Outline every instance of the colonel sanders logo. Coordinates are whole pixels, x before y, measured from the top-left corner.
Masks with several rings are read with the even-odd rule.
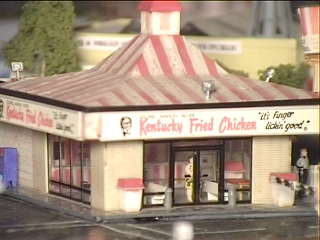
[[[120,125],[123,133],[123,136],[126,136],[131,134],[132,121],[130,117],[124,116],[126,117],[122,117],[120,121]]]

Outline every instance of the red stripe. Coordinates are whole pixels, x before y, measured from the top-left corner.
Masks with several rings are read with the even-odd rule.
[[[183,172],[182,165],[178,164],[180,165],[177,165],[177,169],[176,178],[182,178],[183,176]]]
[[[106,106],[110,106],[111,104],[107,101],[105,97],[102,97],[96,100],[101,104],[99,105]]]
[[[106,58],[105,63],[108,67],[105,69],[102,68],[105,66],[101,65],[100,68],[101,69],[102,69],[106,72],[107,72],[117,63],[118,59],[122,57],[126,52],[127,54],[128,49],[130,49],[135,42],[143,35],[139,34],[136,36],[125,45],[125,47],[119,50],[117,50],[113,53],[118,55],[113,59],[107,59]]]
[[[312,34],[319,34],[319,21],[320,23],[319,17],[319,13],[320,9],[319,6],[314,6],[316,7],[311,7],[310,10],[311,19],[312,27]],[[319,39],[318,40],[319,42]]]
[[[271,86],[282,94],[289,99],[295,100],[296,99],[300,99],[300,98],[299,94],[295,94],[290,88],[290,87],[284,85],[272,83],[270,83]],[[296,90],[298,90],[297,88]]]
[[[152,98],[147,92],[134,82],[137,80],[135,80],[129,79],[127,82],[128,86],[130,86],[135,93],[145,100],[148,104],[152,104],[155,105],[160,104]],[[134,105],[139,105],[139,103],[135,103]]]
[[[273,93],[272,95],[268,90],[268,88],[261,86],[256,82],[260,80],[254,80],[241,76],[235,76],[237,79],[246,85],[253,91],[259,95],[259,96],[265,100],[274,100],[276,99]]]
[[[227,74],[226,76],[219,75],[221,76],[215,76],[215,78],[219,79],[219,83],[225,87],[227,89],[241,101],[245,101],[252,100],[252,97],[245,93],[245,89],[240,89],[236,86],[235,86],[229,82],[231,81],[227,78]],[[219,91],[218,89],[217,91]]]
[[[216,80],[217,89],[210,94],[211,98],[215,98],[218,102],[229,102],[230,100],[230,98],[226,97],[223,93],[222,95],[220,91],[219,93],[219,83],[221,82],[217,81]]]
[[[306,23],[307,25],[306,13],[305,15],[306,8],[301,8],[300,11],[301,26],[301,30],[304,37],[305,36],[307,35],[307,30]]]
[[[160,36],[150,36],[150,39],[154,50],[158,59],[163,72],[163,75],[173,75],[173,70],[172,72],[171,64],[165,51],[165,49],[161,41]]]
[[[177,77],[173,75],[174,76],[167,76],[168,80],[177,86],[180,90],[188,96],[189,96],[191,100],[197,103],[201,103],[206,102],[205,97],[204,98],[205,94],[204,93],[203,97],[202,97],[198,95],[194,92],[194,88],[190,88],[187,84],[184,83],[182,78]],[[199,85],[199,89],[201,89],[202,85],[198,83]],[[181,104],[181,102],[183,101],[179,100]]]
[[[47,92],[49,88],[51,93],[54,89],[57,89],[57,91],[61,90],[61,87],[63,87],[66,85],[66,81],[68,80],[75,79],[79,80],[83,78],[84,80],[88,75],[93,74],[91,75],[95,74],[92,72],[85,74],[83,72],[79,72],[75,73],[63,74],[63,76],[59,75],[41,78],[39,81],[35,81],[31,86],[30,83],[25,87],[19,86],[19,90],[21,91],[25,91],[31,93],[37,94],[43,91]],[[29,81],[21,81],[26,83]]]
[[[183,81],[182,81],[173,75],[171,75],[169,80],[171,81],[177,86],[186,94],[190,96],[195,102],[200,101],[200,102],[204,102],[204,98],[203,98],[199,96],[194,93],[194,89],[190,89],[188,85],[184,84]],[[148,82],[152,85],[166,97],[171,103],[176,104],[183,103],[180,99],[173,95],[159,83],[153,80],[155,79],[153,78],[149,77],[145,79],[152,79]],[[150,76],[151,74],[149,70],[148,65],[146,60],[143,55],[139,60],[137,65],[140,72],[142,76]],[[201,85],[199,85],[200,89]]]
[[[141,56],[139,60],[137,65],[140,72],[142,76],[145,76],[145,80],[151,85],[164,95],[171,103],[181,103],[181,99],[180,101],[176,96],[172,95],[169,91],[162,86],[161,83],[157,83],[155,80],[155,78],[151,77],[150,71],[149,70],[148,65],[144,57],[145,56]]]
[[[9,83],[4,86],[3,87],[14,90],[24,91],[28,91],[30,88],[31,90],[34,89],[39,83],[41,86],[48,83],[45,82],[49,80],[45,79],[47,80],[45,81],[44,78],[38,78],[32,79],[33,83],[31,86],[29,81],[21,81],[17,82]],[[53,79],[58,77],[55,76],[53,77],[46,77],[49,79]],[[10,86],[13,84],[13,85],[11,88]]]
[[[34,94],[35,93],[40,94],[44,92],[44,93],[48,91],[49,88],[51,93],[49,96],[53,98],[62,95],[68,99],[68,94],[63,94],[63,92],[71,92],[76,94],[74,88],[78,86],[83,82],[85,83],[81,85],[90,85],[93,83],[88,79],[92,78],[96,78],[98,74],[94,72],[91,72],[87,74],[83,72],[82,71],[82,75],[78,74],[73,76],[70,73],[69,77],[53,79],[51,80],[46,82],[46,85],[37,84],[35,89],[34,87]]]
[[[132,59],[136,53],[136,52],[140,50],[144,44],[148,41],[148,38],[145,38],[140,44],[135,47],[135,51],[131,51],[133,52],[129,55],[126,55],[125,58],[124,64],[117,67],[113,67],[111,70],[112,72],[117,73],[121,70],[123,71],[125,68],[126,70],[127,71],[121,74],[126,74],[127,72],[128,71],[132,69],[137,63],[138,62],[134,61],[129,65],[127,62],[128,62],[128,59]],[[139,59],[139,56],[136,56],[136,60]],[[118,58],[117,56],[116,60],[119,61],[120,57]]]
[[[177,46],[183,63],[187,74],[189,75],[193,75],[194,81],[195,81],[199,84],[199,88],[201,88],[201,85],[203,80],[199,78],[199,77],[196,72],[189,53],[186,44],[184,37],[178,35],[173,37]],[[182,86],[183,82],[183,81],[179,82],[181,83],[180,85],[177,81],[173,81],[188,94],[190,95],[195,102],[205,102],[204,97],[196,95],[193,90],[188,87],[188,91]],[[201,54],[204,59],[208,69],[212,70],[213,72],[217,74],[218,72],[215,62],[210,59],[202,53]],[[216,99],[221,101],[225,100],[229,99],[221,95],[212,93]]]
[[[119,98],[122,102],[123,103],[125,104],[123,105],[136,105],[135,103],[128,98],[127,97],[126,95],[121,92],[118,88],[116,88],[110,91]]]
[[[70,98],[68,94],[62,94],[65,96],[61,96],[61,99],[68,99],[73,101],[86,102],[90,100],[96,100],[96,98],[100,95],[104,95],[106,91],[109,91],[109,87],[114,84],[119,83],[124,81],[125,80],[121,79],[121,75],[114,75],[112,76],[104,76],[106,77],[101,76],[100,78],[96,79],[86,79],[88,80],[88,84],[87,85],[83,85],[83,88],[77,90],[73,89],[74,93],[72,96],[76,96],[71,98]],[[83,95],[79,94],[79,92],[83,92],[80,90],[85,90],[85,94],[86,98],[84,99]],[[93,92],[95,94],[89,94],[89,97],[87,93],[91,93]]]
[[[181,59],[184,66],[185,72],[189,75],[196,75],[196,72],[189,53],[186,44],[184,37],[180,35],[174,35],[173,38],[177,47]]]
[[[54,79],[49,79],[47,80],[51,82],[46,82],[43,84],[39,84],[31,86],[31,89],[29,85],[29,92],[30,90],[37,91],[38,94],[41,90],[47,91],[49,86],[50,86],[50,90],[52,93],[56,89],[59,97],[60,89],[60,87],[66,87],[66,85],[70,85],[69,86],[68,90],[74,86],[79,86],[79,82],[82,80],[88,80],[89,77],[96,77],[99,75],[104,74],[102,73],[99,74],[98,69],[97,71],[95,67],[95,71],[89,70],[90,72],[89,71],[86,75],[86,72],[73,73],[69,74],[64,74],[64,76],[56,76],[51,77]],[[140,35],[136,35],[132,40],[128,42],[128,46],[127,44],[124,49],[118,50],[118,56],[112,61],[110,61],[109,57],[100,63],[101,67],[104,65],[109,65],[107,69],[103,71],[107,71],[115,65],[119,58],[123,56],[132,45],[136,42]],[[87,81],[82,85],[86,86],[82,89],[87,89],[87,85],[92,85],[92,81]],[[70,91],[74,92],[74,88]],[[138,46],[139,48],[143,43]],[[64,95],[64,96],[69,97],[68,95]],[[105,76],[101,76],[102,79]],[[65,80],[69,80],[69,84],[67,81]],[[51,83],[54,81],[54,84]],[[89,76],[92,75],[94,76]]]
[[[149,81],[150,84],[155,88],[163,95],[173,104],[181,104],[183,101],[180,99],[179,98],[180,93],[178,92],[177,91],[176,96],[174,95],[170,92],[163,86],[161,84],[162,80],[163,81],[169,81],[164,78],[163,80],[161,78],[161,80],[156,77],[150,77],[152,76],[148,77]],[[174,78],[174,76],[170,76],[173,78]]]
[[[214,61],[208,57],[203,53],[202,54],[202,55],[208,70],[209,70],[209,73],[214,76],[214,75],[218,75],[219,74],[216,63],[214,62],[216,61]]]
[[[144,55],[143,55],[138,59],[137,64],[137,68],[139,69],[140,75],[144,77],[149,76],[151,75],[149,70],[148,65],[144,57]]]
[[[95,90],[101,89],[101,87],[99,88],[100,83],[106,82],[105,81],[106,77],[97,75],[96,76],[86,77],[88,78],[74,80],[71,84],[65,83],[65,84],[62,89],[56,89],[56,91],[51,93],[49,97],[55,98],[59,98],[62,100],[67,100],[78,97],[81,101],[83,99],[83,95],[81,94],[85,94],[89,92],[95,92],[96,94]]]

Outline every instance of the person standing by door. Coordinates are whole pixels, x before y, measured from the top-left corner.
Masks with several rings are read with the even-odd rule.
[[[185,168],[185,182],[186,194],[188,202],[193,202],[193,155],[189,155],[188,159],[188,163]]]
[[[296,165],[298,167],[299,171],[299,182],[302,184],[307,184],[308,180],[309,172],[309,165],[308,152],[306,148],[302,148],[301,150],[300,148],[300,158],[297,160]]]

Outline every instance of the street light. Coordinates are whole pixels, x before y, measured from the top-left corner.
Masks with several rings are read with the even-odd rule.
[[[12,62],[11,65],[11,70],[14,72],[16,72],[16,80],[20,80],[20,71],[23,71],[23,63],[21,62]]]
[[[211,91],[213,91],[215,89],[215,85],[213,80],[209,80],[207,81],[203,81],[202,84],[202,89],[206,94],[206,100],[209,100],[210,99],[210,95]]]
[[[266,80],[264,81],[268,82],[274,77],[275,73],[275,69],[271,68],[268,68],[267,71],[266,76]]]

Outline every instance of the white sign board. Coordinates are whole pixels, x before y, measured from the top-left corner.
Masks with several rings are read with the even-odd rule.
[[[217,40],[203,41],[199,40],[187,39],[188,43],[189,42],[202,51],[207,53],[228,54],[242,54],[242,41]],[[114,51],[123,46],[126,42],[130,41],[133,37],[126,37],[122,38],[112,37],[84,37],[76,36],[77,40],[79,44],[79,48],[86,49],[91,49],[110,50]]]
[[[190,40],[189,42],[195,46],[202,51],[207,53],[226,54],[242,54],[242,43],[239,41],[213,41],[198,41]]]
[[[118,112],[85,114],[85,118],[88,122],[101,122],[101,127],[93,130],[99,132],[92,134],[92,128],[84,129],[89,134],[99,136],[101,141],[152,139],[198,138],[205,137],[232,137],[251,136],[274,135],[319,134],[319,111],[318,106],[305,107],[276,107],[254,108],[218,109],[188,110],[178,110],[134,112]]]
[[[81,112],[73,111],[61,108],[43,104],[37,103],[31,101],[10,97],[4,95],[0,95],[0,121],[18,125],[37,130],[70,138],[77,139],[81,139],[81,123],[80,125],[81,117]]]
[[[110,50],[114,51],[121,47],[126,43],[132,39],[132,37],[119,38],[115,37],[94,37],[96,38],[90,37],[76,37],[77,40],[79,44],[79,48],[88,49],[106,50]]]

